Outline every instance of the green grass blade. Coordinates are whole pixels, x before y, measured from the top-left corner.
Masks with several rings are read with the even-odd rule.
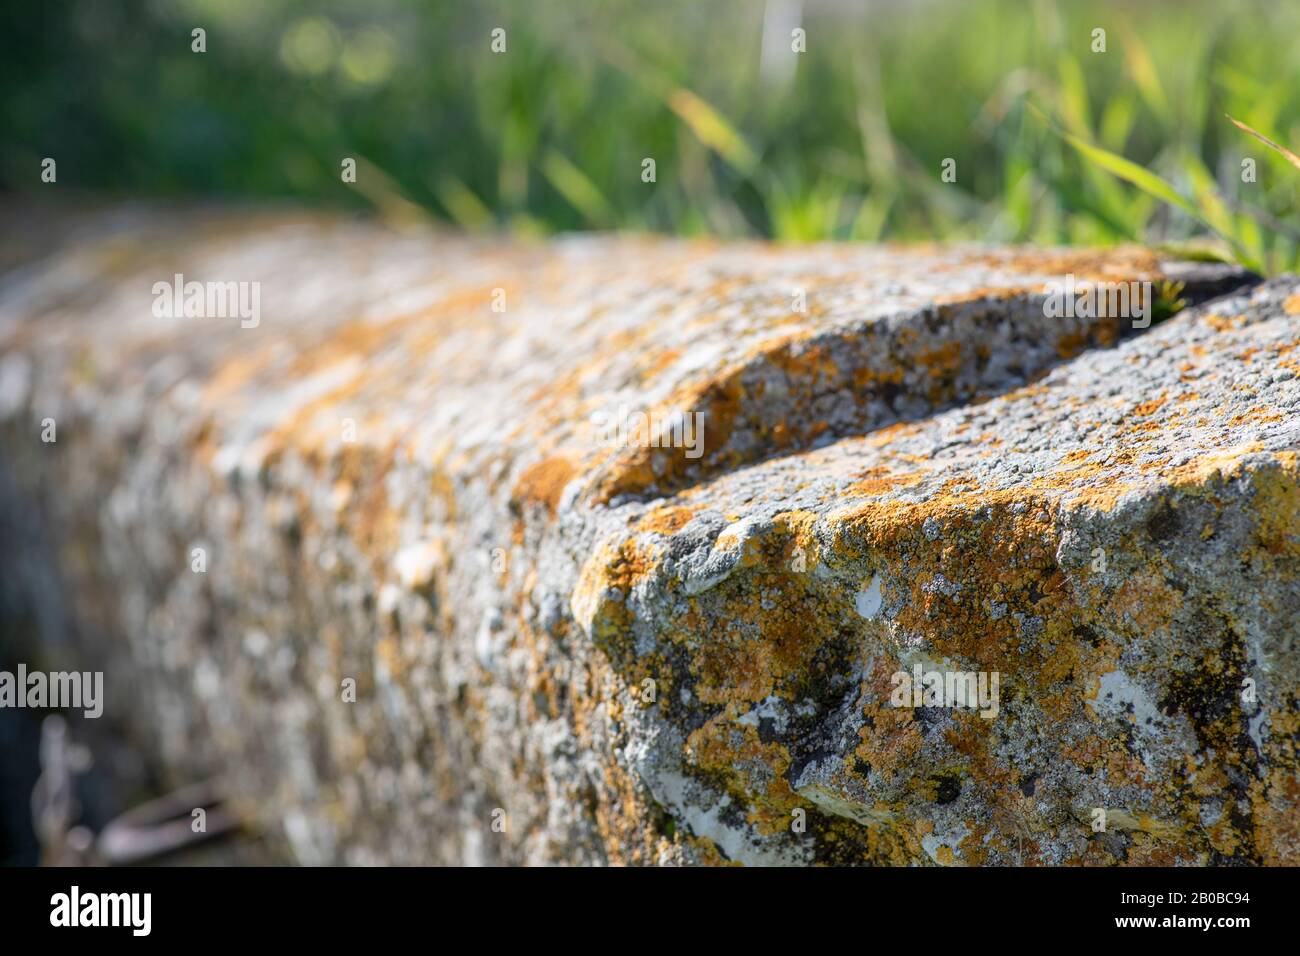
[[[1197,207],[1160,176],[1134,162],[1095,145],[1088,143],[1068,132],[1061,132],[1067,141],[1094,164],[1137,187],[1147,194],[1177,207],[1200,221],[1204,219]]]
[[[435,195],[451,217],[459,226],[472,233],[487,230],[493,223],[494,218],[491,211],[465,183],[450,174],[445,174],[439,178],[434,185]]]
[[[1252,271],[1263,272],[1264,267],[1258,256],[1251,253],[1235,235],[1223,232],[1206,213],[1157,174],[1134,162],[1088,142],[1063,130],[1057,129],[1058,134],[1085,157],[1102,169],[1135,186],[1148,195],[1183,211],[1213,231],[1226,241],[1241,264]],[[1035,107],[1035,112],[1052,126],[1050,120]]]
[[[758,157],[737,130],[715,109],[693,92],[683,87],[677,87],[668,93],[667,104],[686,124],[698,140],[715,152],[743,176],[749,176],[758,165]]]
[[[541,170],[553,187],[592,224],[598,226],[607,224],[611,218],[609,204],[600,191],[585,173],[560,152],[552,148],[547,151],[541,162]]]
[[[1230,121],[1238,127],[1280,154],[1293,166],[1300,170],[1300,156],[1270,139],[1248,125],[1234,118],[1230,115],[1225,114]]]

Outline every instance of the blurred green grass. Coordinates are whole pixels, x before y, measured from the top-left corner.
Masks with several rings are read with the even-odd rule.
[[[876,2],[769,0],[499,0],[422,2],[319,0],[69,0],[57,4],[7,5],[0,15],[0,188],[38,191],[41,157],[57,157],[60,185],[109,195],[285,199],[445,219],[471,231],[502,229],[527,235],[596,228],[808,240],[940,239],[1102,244],[1128,240],[1209,248],[1270,271],[1296,269],[1300,232],[1294,214],[1300,171],[1226,120],[1228,112],[1284,145],[1300,145],[1299,5],[1274,0],[1056,3],[1049,0],[883,0]],[[359,183],[341,183],[340,161],[358,158]],[[1183,201],[1165,201],[1142,169],[1155,174]],[[207,30],[207,53],[190,52],[190,29]],[[806,30],[807,53],[790,52],[790,28]],[[505,54],[488,48],[493,27],[508,31]],[[656,182],[642,183],[642,160],[655,159]],[[1106,53],[1092,52],[1095,28],[1106,29]],[[1256,182],[1242,182],[1242,160],[1256,162]],[[956,183],[941,182],[941,165],[956,161]]]

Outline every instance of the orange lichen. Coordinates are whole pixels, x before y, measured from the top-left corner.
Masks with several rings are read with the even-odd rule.
[[[1015,250],[1009,254],[977,253],[968,257],[966,261],[1023,273],[1036,273],[1048,275],[1074,275],[1077,280],[1114,281],[1161,277],[1158,255],[1148,249],[1132,246],[1123,246],[1105,250]]]
[[[1229,317],[1222,316],[1216,313],[1210,313],[1203,316],[1201,320],[1217,331],[1228,332],[1241,328],[1246,320],[1240,315]]]
[[[690,522],[694,516],[694,512],[691,508],[680,506],[660,506],[655,508],[637,522],[635,530],[655,532],[668,536],[672,535]]]
[[[562,456],[554,456],[537,462],[523,470],[513,488],[513,499],[518,502],[529,502],[543,505],[552,516],[556,511],[563,491],[576,472],[576,467],[570,459]]]
[[[906,474],[897,474],[887,466],[875,466],[862,473],[861,478],[848,487],[845,492],[846,496],[876,496],[903,487],[913,486],[923,480],[926,471],[922,470]]]
[[[1300,471],[1296,466],[1297,453],[1287,452],[1278,456],[1281,468],[1268,470],[1256,476],[1253,509],[1256,520],[1256,534],[1263,552],[1276,559],[1284,557],[1300,558]]]
[[[1140,416],[1148,416],[1153,414],[1157,411],[1165,404],[1166,397],[1163,393],[1155,398],[1144,401],[1136,405],[1133,410],[1133,414]]]

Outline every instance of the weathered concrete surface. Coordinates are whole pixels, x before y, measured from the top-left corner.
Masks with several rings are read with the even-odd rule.
[[[364,225],[285,215],[168,215],[120,210],[61,229],[59,244],[0,279],[0,414],[5,468],[44,520],[81,619],[103,634],[79,653],[105,655],[112,706],[132,715],[178,777],[225,767],[244,806],[305,862],[1300,863],[1297,763],[1300,579],[1299,281],[1283,279],[1185,311],[1137,336],[1123,319],[1044,318],[1044,287],[1063,280],[1154,280],[1163,300],[1202,299],[1243,282],[1225,268],[1162,262],[1153,252],[720,245],[601,237],[523,245],[392,234]],[[1000,674],[998,713],[890,705],[891,675],[915,667]],[[155,317],[151,286],[178,273],[191,281],[260,281],[261,319]],[[700,451],[604,441],[593,418],[622,408],[704,416]],[[40,442],[43,418],[57,420],[57,443]],[[192,548],[206,548],[207,572],[191,571]]]

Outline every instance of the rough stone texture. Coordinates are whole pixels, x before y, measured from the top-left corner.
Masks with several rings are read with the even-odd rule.
[[[69,220],[15,210],[0,245],[0,445],[10,514],[35,507],[83,624],[70,659],[103,659],[111,700],[179,779],[224,767],[244,812],[272,829],[300,862],[715,863],[1300,863],[1300,661],[1296,622],[1300,609],[1300,281],[1284,278],[1253,287],[1227,267],[1166,262],[1150,251],[738,245],[590,236],[532,245],[384,232],[375,226],[288,214],[161,213],[129,207]],[[1080,280],[1156,282],[1162,309],[1244,287],[1135,334],[1127,320],[1044,318],[1043,289],[1070,273]],[[922,667],[1000,673],[997,717],[956,708],[891,706],[892,673]],[[190,281],[261,281],[262,319],[154,317],[151,286],[180,272]],[[602,442],[592,415],[620,409],[703,414],[703,453]],[[49,596],[49,577],[10,548],[2,577]],[[47,655],[63,619],[34,614],[29,630]],[[44,417],[58,420],[58,443],[39,441]],[[207,573],[191,572],[191,548],[207,548]],[[356,703],[342,701],[343,679],[356,679]]]

